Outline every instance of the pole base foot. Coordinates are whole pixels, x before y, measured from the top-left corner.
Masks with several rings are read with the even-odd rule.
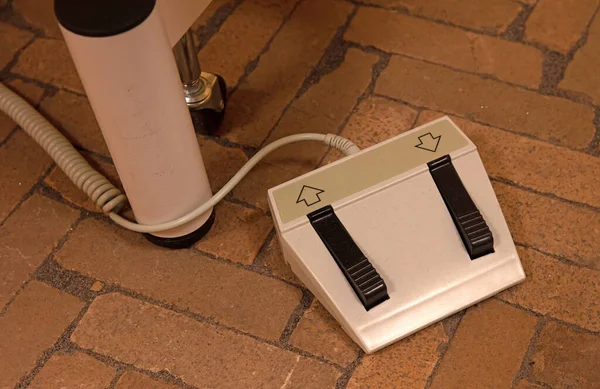
[[[211,228],[215,219],[215,212],[214,209],[205,223],[196,230],[188,234],[179,237],[171,238],[159,237],[148,233],[144,233],[145,238],[155,245],[171,249],[179,249],[188,248],[205,236]]]

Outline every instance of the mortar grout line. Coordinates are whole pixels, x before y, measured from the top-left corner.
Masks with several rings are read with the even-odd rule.
[[[82,347],[69,340],[68,346],[71,350],[83,353],[109,366],[116,368],[117,370],[121,369],[124,373],[128,371],[133,371],[138,372],[159,381],[163,381],[183,389],[200,389],[185,382],[180,378],[178,378],[165,369],[155,372],[141,368],[129,363],[120,361],[108,355],[102,354],[90,349]]]
[[[567,327],[576,332],[588,334],[596,336],[600,336],[600,331],[593,331],[582,327],[576,324],[567,322],[552,316],[549,314],[543,314],[535,311],[529,308],[506,300],[502,298],[497,295],[490,297],[504,304],[515,308],[528,313],[537,317],[543,318],[549,322],[554,322],[563,326]]]
[[[458,315],[459,319],[453,329],[452,333],[448,334],[448,340],[441,351],[439,356],[431,372],[427,378],[426,383],[424,389],[428,389],[430,388],[437,373],[445,357],[448,352],[455,337],[459,327],[465,315],[468,307],[454,315]]]
[[[579,149],[563,144],[555,143],[533,136],[533,135],[497,126],[498,125],[483,122],[474,118],[470,118],[462,114],[452,112],[437,108],[432,108],[425,106],[419,106],[398,98],[374,92],[373,96],[382,98],[401,104],[405,105],[416,110],[423,110],[437,112],[450,116],[454,116],[488,127],[504,131],[526,138],[531,139],[562,148],[590,156],[584,149]]]
[[[590,267],[581,264],[575,261],[571,260],[564,256],[548,252],[526,243],[515,241],[514,244],[521,247],[532,250],[549,257],[554,259],[564,264],[569,266],[593,271],[600,272],[600,270]]]
[[[19,59],[23,52],[37,40],[38,36],[34,35],[26,44],[14,53],[12,59],[1,69],[0,70],[0,78],[4,78],[6,74],[10,74],[12,68],[16,65],[19,60]]]
[[[286,105],[276,121],[271,127],[262,141],[259,146],[259,148],[264,147],[265,143],[271,136],[273,134],[288,111],[293,105],[308,89],[305,85],[310,79],[312,72],[307,76],[306,76],[301,85],[296,92],[294,96]],[[331,46],[339,34],[343,35],[344,31],[343,29],[348,27],[352,18],[356,12],[356,5],[349,13],[345,23],[339,27],[327,46],[324,50],[322,55],[314,67],[315,68],[324,67],[323,63],[328,58],[329,50],[335,46]],[[338,67],[342,64],[340,62],[336,64]],[[337,67],[330,70],[330,72],[334,71]],[[345,51],[342,57],[343,59],[345,56]]]
[[[107,388],[108,389],[115,389],[116,385],[121,378],[125,372],[125,369],[121,366],[116,369],[116,371],[115,375],[109,384]]]
[[[302,289],[302,297],[300,301],[295,309],[290,316],[283,331],[280,336],[279,341],[280,344],[293,346],[289,343],[292,335],[294,331],[297,327],[300,321],[313,302],[315,298],[312,294],[308,289]]]
[[[49,168],[42,173],[40,177],[13,207],[9,212],[5,218],[0,221],[0,228],[3,227],[6,222],[14,213],[18,211],[22,204],[26,201],[34,194],[45,179],[55,166],[54,162],[52,162]]]
[[[524,380],[531,377],[531,368],[532,358],[535,354],[537,350],[537,345],[541,332],[547,321],[544,317],[538,319],[529,343],[527,350],[522,358],[521,364],[519,369],[515,375],[512,382],[512,388],[516,388],[517,385],[520,380]]]
[[[254,339],[260,343],[268,345],[300,355],[332,366],[339,370],[343,370],[343,367],[336,363],[320,356],[290,345],[281,343],[279,339],[275,340],[266,339],[254,334],[223,323],[214,318],[205,316],[194,312],[188,309],[179,307],[169,303],[161,301],[115,284],[106,283],[102,294],[114,293],[115,292],[132,298],[170,311],[184,316],[201,323],[206,323],[221,329],[230,331],[234,333]]]
[[[23,376],[21,378],[15,387],[15,389],[23,389],[28,387],[48,361],[56,352],[65,350],[65,344],[69,343],[68,339],[85,314],[92,302],[86,302],[86,303],[74,320],[70,323],[57,340],[52,346],[44,351],[42,355],[37,361],[33,369]]]
[[[345,389],[349,383],[350,380],[355,371],[361,364],[366,354],[360,347],[359,349],[358,356],[351,364],[346,367],[342,374],[338,379],[336,383],[336,389]]]
[[[492,181],[501,183],[510,186],[515,187],[524,191],[561,202],[566,203],[573,206],[586,209],[595,212],[600,212],[600,208],[584,203],[575,201],[560,197],[555,194],[551,192],[545,192],[534,189],[517,183],[509,179],[501,177],[491,176],[490,179]]]
[[[259,63],[262,56],[269,50],[271,45],[273,41],[283,28],[288,22],[299,6],[302,3],[307,0],[298,0],[294,5],[287,15],[283,18],[282,22],[269,39],[265,45],[255,58],[247,63],[243,74],[240,76],[235,85],[232,86],[229,93],[230,97],[238,89],[241,84],[245,82],[249,75],[255,70]]]
[[[531,5],[519,3],[521,5],[521,9],[517,16],[513,20],[507,27],[505,31],[498,34],[498,38],[499,37],[506,40],[522,43],[524,39],[524,33],[527,21],[535,7],[534,5]]]
[[[209,42],[212,37],[218,33],[225,22],[243,1],[241,0],[230,0],[229,2],[221,5],[208,19],[204,25],[199,26],[197,30],[192,32],[196,42],[196,53],[198,54],[201,48],[205,46]]]

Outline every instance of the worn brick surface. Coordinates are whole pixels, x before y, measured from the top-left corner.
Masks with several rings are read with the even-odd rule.
[[[87,194],[76,186],[59,167],[55,167],[45,179],[45,183],[58,192],[69,202],[93,212],[100,212],[93,202],[87,195]],[[118,174],[114,166],[110,163],[104,161],[90,153],[82,152],[82,154],[91,166],[103,175],[114,185],[122,189]]]
[[[287,380],[294,380],[295,371],[303,358],[292,353],[227,330],[221,329],[207,323],[201,323],[182,315],[118,294],[108,294],[96,298],[72,336],[72,340],[81,346],[112,357],[120,361],[132,364],[137,367],[156,372],[165,370],[189,384],[205,388],[237,388],[243,380],[245,387],[282,387]]]
[[[289,107],[265,143],[269,143],[285,136],[306,132],[317,133],[337,133],[344,120],[349,116],[357,102],[359,96],[364,92],[371,80],[372,66],[379,60],[376,55],[364,53],[355,49],[349,49],[339,67],[322,78]],[[272,187],[313,169],[327,151],[327,146],[314,142],[302,142],[286,146],[271,153],[234,191],[234,196],[264,209],[267,207],[267,190]]]
[[[526,281],[502,293],[500,298],[543,314],[548,315],[593,331],[600,331],[600,301],[597,296],[600,289],[600,271],[567,265],[555,259],[539,253],[533,250],[518,247],[518,251],[527,277]]]
[[[600,336],[578,332],[560,324],[550,322],[542,330],[540,337],[537,342],[537,351],[533,357],[533,370],[532,375],[535,380],[545,383],[556,389],[579,388],[593,388],[600,387],[600,371],[598,367],[598,355],[600,355]]]
[[[466,74],[442,67],[403,57],[394,56],[386,70],[382,73],[377,82],[376,92],[402,100],[414,105],[421,106],[469,118],[502,128],[511,130],[572,147],[583,148],[589,144],[595,131],[593,124],[594,113],[592,108],[561,98],[541,95],[537,93],[491,80],[482,79],[474,75]]]
[[[71,142],[88,150],[96,152],[105,155],[109,155],[109,151],[105,143],[91,107],[87,98],[75,94],[67,91],[60,90],[54,96],[45,99],[40,106],[40,112],[44,114]]]
[[[85,304],[75,297],[64,293],[39,282],[33,281],[26,286],[0,318],[0,345],[0,388],[12,388],[19,382],[20,378],[34,368],[37,360],[42,356],[43,352],[55,343],[67,327],[77,316]]]
[[[247,208],[241,205],[226,202],[222,202],[215,207],[216,217],[215,222],[208,234],[196,244],[197,248],[205,252],[234,261],[248,264],[252,263],[273,227],[272,219],[261,211]]]
[[[171,384],[151,378],[143,374],[136,371],[128,371],[121,376],[115,386],[115,389],[176,389],[178,386]]]
[[[437,323],[374,354],[366,355],[355,371],[349,382],[348,387],[352,389],[363,388],[385,388],[422,389],[426,384],[427,379],[432,372],[441,355],[441,349],[449,341],[442,325]]]
[[[218,34],[214,35],[205,46],[201,48],[199,56],[202,66],[209,71],[213,71],[223,76],[229,86],[235,86],[245,71],[247,64],[252,61],[258,56],[292,10],[298,0],[247,0],[242,2],[226,20],[221,27]]]
[[[542,70],[542,53],[533,47],[466,31],[456,28],[382,9],[364,7],[359,10],[345,35],[346,39],[357,42],[365,46],[373,46],[385,51],[412,57],[446,65],[471,72],[489,74],[505,81],[530,87],[537,88],[541,80]]]
[[[263,141],[309,73],[321,57],[329,42],[337,30],[345,21],[353,6],[348,3],[334,0],[306,0],[299,5],[271,43],[268,51],[262,56],[256,68],[231,97],[228,104],[228,112],[221,129],[227,138],[238,143],[257,146]]]
[[[356,112],[352,114],[348,122],[341,131],[340,135],[352,141],[362,149],[369,147],[398,135],[403,132],[410,130],[417,116],[417,111],[405,105],[386,99],[378,97],[369,97],[361,102]],[[322,164],[326,164],[339,159],[344,155],[339,151],[331,148],[323,160]]]
[[[589,32],[586,43],[575,54],[573,59],[566,69],[563,80],[559,83],[559,87],[565,89],[583,93],[591,97],[594,104],[599,104],[600,100],[600,76],[595,70],[595,66],[600,59],[600,18],[596,17],[592,23]]]
[[[23,98],[29,103],[33,105],[37,104],[40,100],[44,90],[30,82],[25,82],[18,79],[14,79],[4,85]],[[7,115],[0,111],[0,144],[16,126],[16,123]]]
[[[528,192],[524,190],[503,184],[494,182],[493,186],[514,240],[552,254],[563,256],[582,265],[596,269],[600,269],[600,241],[597,237],[600,233],[600,213],[592,210]]]
[[[274,237],[270,242],[266,248],[262,265],[272,274],[283,279],[296,284],[301,284],[301,282],[295,275],[288,264],[285,262],[281,248],[278,239]]]
[[[131,233],[92,218],[81,222],[71,237],[55,257],[62,266],[111,283],[116,283],[142,294],[215,319],[223,323],[268,339],[279,339],[290,315],[295,309],[301,298],[300,290],[283,282],[241,269],[236,266],[217,262],[186,250],[171,251],[150,245],[140,234]]]
[[[78,212],[64,205],[35,194],[23,203],[19,209],[12,215],[0,229],[0,310],[42,262],[66,233],[78,216]]]
[[[51,165],[51,159],[46,156],[42,148],[23,131],[19,129],[6,143],[0,147],[0,181],[2,184],[2,190],[0,190],[0,220],[3,220],[18,203],[23,195],[27,193],[40,177]]]
[[[33,389],[63,389],[70,388],[93,389],[103,389],[108,387],[116,372],[114,368],[106,365],[99,361],[81,352],[76,352],[72,355],[59,353],[52,356],[36,376],[28,388]]]
[[[378,5],[390,8],[399,8],[406,9],[411,13],[429,18],[443,21],[473,29],[489,32],[503,32],[519,13],[521,8],[517,3],[509,0],[494,0],[482,2],[474,0],[365,0],[364,3]]]
[[[343,366],[350,364],[358,357],[359,347],[350,339],[337,322],[316,299],[311,306],[304,314],[290,339],[291,344],[299,348],[324,357]]]
[[[16,52],[20,50],[33,38],[33,34],[25,30],[19,29],[9,24],[0,21],[0,47],[2,47],[2,51],[0,51],[0,70],[7,66],[14,57]]]
[[[531,41],[538,43],[558,52],[567,53],[575,44],[579,40],[598,5],[598,0],[580,0],[572,2],[567,2],[560,0],[539,0],[537,4],[526,22],[525,35],[525,39]]]
[[[600,207],[600,198],[597,194],[596,188],[600,187],[600,175],[594,173],[600,170],[600,159],[588,155],[583,153],[529,138],[524,137],[491,127],[474,123],[460,117],[450,116],[457,125],[476,145],[487,172],[491,177],[502,178],[543,193],[552,193],[559,197],[576,202],[585,203],[595,207]],[[440,113],[431,111],[425,111],[420,114],[417,125],[424,124],[445,115]]]
[[[332,389],[336,388],[336,383],[341,374],[341,373],[332,366],[312,359],[296,357],[297,363],[291,373],[288,373],[288,376],[284,382],[283,389]]]
[[[511,383],[521,364],[523,356],[527,350],[537,322],[536,317],[518,309],[494,300],[489,300],[467,310],[433,380],[432,389],[442,388],[446,389],[489,388],[506,388],[511,387]]]
[[[52,0],[15,0],[12,4],[14,10],[23,17],[28,24],[37,29],[41,29],[47,37],[62,38],[59,26],[55,16],[53,7],[54,1]]]
[[[516,389],[543,389],[543,387],[535,384],[530,383],[524,380],[522,380],[517,384]]]
[[[61,40],[42,38],[38,38],[22,52],[17,63],[11,70],[14,72],[30,78],[35,79],[77,92],[81,93],[85,93],[74,64],[69,53],[65,42]]]
[[[190,28],[195,31],[202,35],[203,29],[215,15],[223,6],[233,6],[235,0],[212,0],[201,14],[196,20]]]

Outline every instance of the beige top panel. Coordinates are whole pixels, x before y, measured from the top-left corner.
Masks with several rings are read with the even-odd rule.
[[[336,164],[327,166],[274,189],[273,196],[282,223],[287,223],[306,214],[385,181],[437,158],[469,145],[469,141],[447,117],[398,136],[387,142],[373,147],[360,154]]]

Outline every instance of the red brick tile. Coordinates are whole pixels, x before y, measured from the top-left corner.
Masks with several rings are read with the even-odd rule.
[[[214,225],[206,236],[195,245],[198,249],[216,256],[247,264],[252,263],[273,227],[272,219],[261,211],[247,208],[241,205],[226,202],[222,202],[215,207],[216,217]]]
[[[400,134],[401,133],[411,129],[417,115],[417,111],[405,105],[382,98],[378,97],[369,97],[361,102],[356,112],[352,114],[348,122],[341,131],[340,135],[349,139],[362,149],[369,147]],[[337,150],[331,149],[327,154],[322,163],[323,165],[342,158],[343,154]]]
[[[101,211],[96,207],[94,203],[87,195],[87,194],[76,186],[59,167],[55,167],[49,175],[45,179],[45,183],[58,192],[69,202],[93,212]],[[107,178],[112,184],[123,190],[115,167],[111,163],[105,162],[90,153],[82,152],[82,154],[92,167]]]
[[[537,381],[545,383],[555,389],[580,388],[600,388],[600,371],[598,367],[598,357],[600,353],[600,336],[577,332],[565,326],[550,321],[542,330],[540,337],[537,342],[537,351],[533,357],[533,368],[532,377]]]
[[[107,388],[115,375],[116,370],[89,356],[80,352],[76,352],[72,355],[66,354],[56,354],[51,357],[36,376],[28,388],[33,389],[60,389],[71,388],[102,389]]]
[[[63,247],[55,255],[56,260],[64,267],[110,283],[114,283],[157,300],[215,319],[222,323],[273,341],[279,338],[289,318],[301,299],[301,291],[283,282],[228,264],[218,262],[186,250],[170,251],[153,246],[140,235],[133,233],[94,219],[88,219],[81,222]]]
[[[162,381],[156,380],[136,371],[128,371],[121,376],[116,385],[114,389],[174,389],[179,388],[175,385],[171,384]]]
[[[441,355],[441,348],[449,341],[442,325],[437,323],[376,353],[365,356],[361,363],[356,369],[348,384],[348,388],[352,389],[361,388],[389,388],[394,387],[406,389],[422,389],[425,385],[428,378]]]
[[[66,206],[36,194],[25,201],[21,206],[6,222],[0,229],[0,310],[43,261],[69,229],[78,216],[78,212]]]
[[[66,91],[60,90],[54,96],[44,99],[40,107],[40,112],[44,114],[61,132],[66,137],[74,144],[95,152],[108,156],[109,152],[91,107],[87,98]]]
[[[15,79],[4,84],[28,102],[33,105],[37,104],[40,100],[44,90],[30,82],[25,82],[19,79]],[[2,112],[0,112],[0,142],[2,142],[17,125],[12,119]]]
[[[360,95],[364,92],[371,80],[372,66],[379,60],[376,55],[365,53],[356,49],[349,49],[340,67],[323,77],[317,84],[313,85],[289,107],[265,143],[270,143],[278,139],[289,135],[306,132],[317,133],[337,133],[344,120],[350,115]],[[284,147],[271,153],[246,178],[234,192],[235,197],[264,209],[268,206],[266,193],[268,189],[313,169],[328,150],[326,145],[315,142],[299,142]]]
[[[301,358],[297,356],[296,359],[298,362],[293,370],[289,373],[281,388],[286,389],[332,389],[336,388],[336,382],[342,374],[332,366],[318,361],[306,358]]]
[[[247,161],[247,157],[241,149],[230,148],[221,146],[212,140],[199,136],[198,139],[204,163],[213,192],[216,192],[222,188],[238,171]]]
[[[532,310],[593,331],[600,331],[600,301],[597,296],[600,289],[600,271],[593,270],[565,264],[553,258],[543,255],[533,250],[518,247],[518,250],[527,278],[524,282],[498,295],[501,299],[514,303]]]
[[[525,39],[534,42],[542,44],[553,50],[566,53],[571,49],[580,38],[592,16],[598,4],[598,0],[580,0],[576,2],[565,2],[561,0],[539,0],[539,1],[525,23]]]
[[[590,96],[594,104],[600,104],[600,76],[595,70],[595,66],[600,59],[600,18],[596,17],[591,25],[586,43],[576,52],[572,60],[566,69],[563,80],[559,83],[559,87],[565,89],[582,93]]]
[[[461,29],[381,9],[366,7],[359,10],[345,35],[346,39],[368,46],[374,46],[384,51],[395,53],[446,65],[470,72],[488,74],[509,82],[535,88],[539,86],[542,73],[542,53],[533,47],[488,36],[465,31]]]
[[[25,49],[19,58],[18,62],[11,70],[18,74],[63,88],[81,93],[85,93],[73,62],[64,41],[60,40],[44,38],[39,38]]]
[[[488,174],[493,177],[503,178],[524,186],[546,193],[550,193],[568,200],[585,203],[595,207],[600,207],[600,198],[597,194],[596,188],[600,187],[600,175],[594,173],[600,170],[600,160],[589,155],[540,141],[509,133],[505,131],[471,122],[462,118],[452,116],[451,118],[476,145]],[[423,111],[419,117],[417,125],[426,123],[445,115],[437,112]]]
[[[0,182],[2,182],[2,189],[0,192],[0,220],[3,220],[18,203],[21,199],[39,179],[44,172],[50,167],[52,162],[40,146],[25,133],[19,129],[6,143],[0,147]]]
[[[228,102],[228,113],[221,128],[226,137],[235,142],[247,145],[258,146],[266,137],[269,131],[273,127],[288,103],[294,96],[306,77],[321,57],[325,49],[339,27],[344,23],[353,6],[345,2],[332,0],[308,0],[301,3],[272,41],[267,52],[262,55],[256,69],[239,86]]]
[[[5,388],[14,387],[24,375],[34,368],[37,360],[42,356],[44,351],[52,346],[59,338],[63,332],[77,316],[85,304],[77,298],[38,282],[32,280],[23,290],[0,318],[0,331],[3,335],[0,340],[0,387]]]
[[[600,240],[596,238],[600,235],[600,213],[592,210],[528,192],[524,190],[503,184],[494,182],[493,186],[514,240],[528,245],[548,253],[563,256],[582,265],[596,269],[600,269],[600,262],[598,254],[600,250]]]
[[[247,64],[257,57],[292,10],[298,0],[246,0],[241,3],[225,21],[218,31],[200,51],[199,56],[202,67],[219,74],[224,77],[229,86],[235,86],[240,78],[244,74]]]
[[[514,377],[520,367],[524,355],[527,350],[537,322],[535,316],[494,300],[489,300],[467,310],[447,351],[433,379],[431,389],[472,388],[509,388]]]
[[[33,38],[33,34],[25,30],[19,29],[7,23],[0,22],[0,45],[3,49],[0,53],[0,69],[2,69],[8,65],[13,59],[16,52],[20,50]]]
[[[495,0],[482,2],[475,0],[366,0],[365,3],[379,5],[391,8],[405,8],[411,13],[433,19],[449,22],[453,24],[483,31],[500,33],[504,31],[520,12],[521,8],[517,3],[509,0]]]
[[[336,321],[316,299],[311,306],[304,314],[298,325],[294,331],[290,339],[290,343],[299,348],[323,357],[340,365],[345,366],[353,362],[358,356],[359,348],[347,335]]]
[[[296,284],[301,284],[301,282],[292,271],[290,267],[285,261],[277,238],[273,238],[267,247],[262,265],[272,274],[283,279]]]
[[[207,323],[199,322],[185,316],[118,294],[107,294],[96,298],[72,336],[72,340],[82,347],[153,372],[165,370],[188,384],[201,387],[237,388],[243,380],[245,387],[281,387],[291,373],[293,379],[295,369],[302,368],[299,363],[303,358],[292,353],[227,330],[221,329]]]
[[[396,98],[411,104],[465,117],[502,128],[509,129],[575,148],[585,148],[592,139],[595,131],[593,124],[594,113],[592,108],[561,98],[543,95],[496,81],[458,72],[440,66],[425,63],[406,58],[394,56],[377,81],[376,92]]]
[[[55,16],[53,7],[54,1],[52,0],[15,0],[12,5],[14,10],[23,17],[28,24],[34,28],[43,30],[44,34],[50,37],[62,39],[62,35],[58,23]]]

